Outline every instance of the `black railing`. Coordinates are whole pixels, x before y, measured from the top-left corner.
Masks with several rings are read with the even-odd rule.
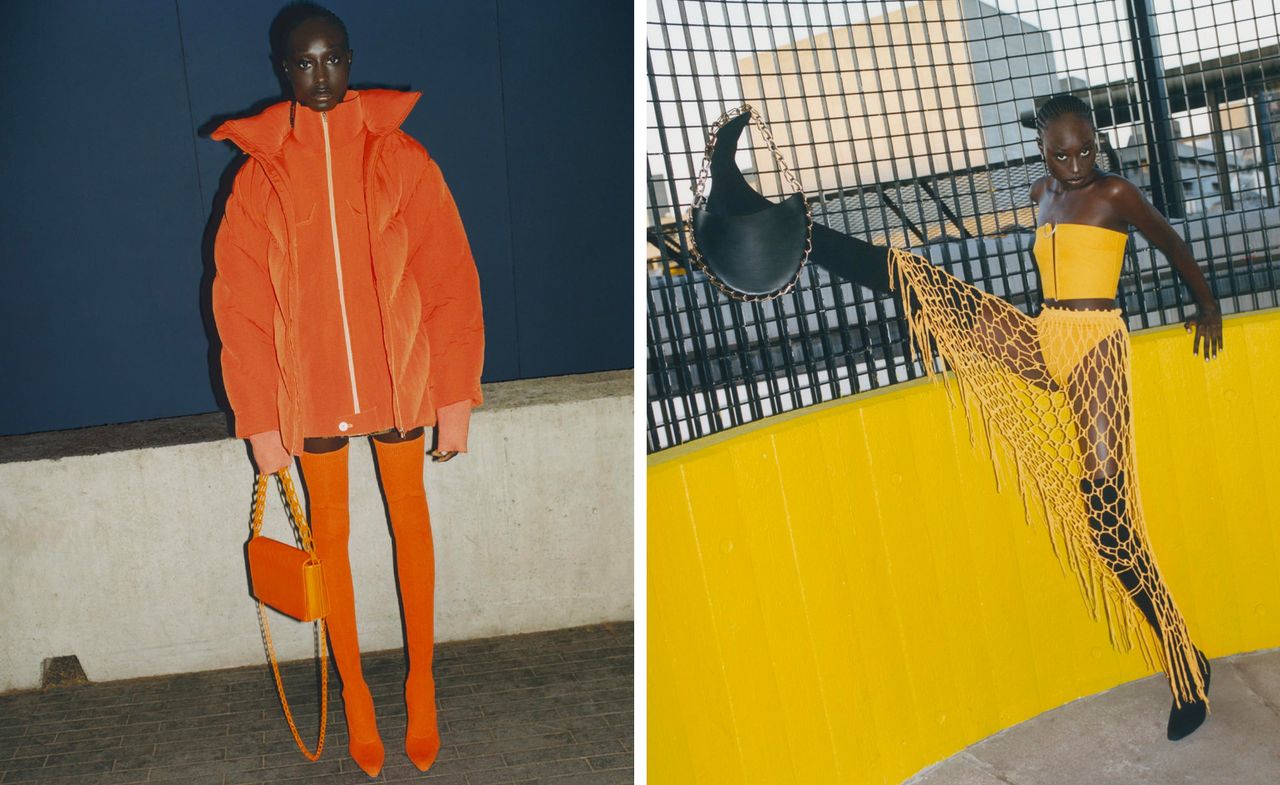
[[[1039,282],[1031,254],[1035,216],[1026,192],[1044,172],[1030,119],[1039,103],[1054,93],[1070,91],[1091,103],[1102,142],[1100,166],[1120,172],[1156,197],[1201,264],[1226,313],[1275,306],[1280,294],[1280,182],[1276,169],[1280,124],[1280,42],[1259,3],[1220,1],[1189,15],[1146,0],[1079,2],[796,2],[653,0],[649,8],[648,449],[652,452],[759,418],[920,376],[924,369],[909,361],[896,303],[809,265],[793,293],[759,305],[729,301],[690,266],[683,217],[708,127],[723,110],[749,100],[761,110],[809,195],[815,221],[873,242],[912,248],[951,272],[1033,314],[1041,306]],[[1174,271],[1141,235],[1132,235],[1122,274],[1119,302],[1133,329],[1179,322],[1194,304]],[[748,148],[745,136],[739,162],[759,189],[773,198],[787,192],[763,144]],[[1162,111],[1150,111],[1140,95],[1164,96]],[[1134,45],[1133,31],[1149,30],[1153,40]],[[1220,42],[1214,49],[1197,49],[1197,36]]]

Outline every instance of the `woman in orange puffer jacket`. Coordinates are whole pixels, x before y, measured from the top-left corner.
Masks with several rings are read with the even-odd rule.
[[[409,654],[406,751],[418,768],[426,771],[440,750],[432,676],[434,560],[423,478],[424,426],[436,426],[438,461],[465,451],[471,408],[479,404],[483,333],[478,277],[458,212],[439,169],[421,145],[398,128],[420,95],[388,90],[347,90],[352,56],[344,24],[328,10],[309,4],[289,7],[276,21],[278,48],[295,100],[274,105],[255,116],[222,124],[212,138],[232,141],[250,156],[238,173],[216,238],[213,309],[222,343],[223,377],[239,437],[248,438],[259,472],[278,472],[298,454],[307,488],[314,540],[325,569],[330,646],[340,674],[351,756],[372,777],[380,771],[384,756],[371,696],[361,671],[347,540],[348,532],[347,438],[371,433],[392,525]]]

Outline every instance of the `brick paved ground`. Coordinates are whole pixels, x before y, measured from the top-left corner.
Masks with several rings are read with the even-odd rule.
[[[622,623],[438,645],[435,665],[443,746],[438,762],[425,774],[417,772],[404,753],[403,656],[398,650],[364,655],[387,756],[378,782],[424,781],[433,785],[493,785],[497,783],[546,783],[550,785],[613,785],[633,782],[633,625]],[[130,783],[180,783],[184,785],[251,785],[255,783],[359,783],[372,781],[350,760],[336,674],[331,671],[330,724],[323,757],[311,764],[296,749],[282,715],[266,665],[254,667],[0,695],[0,784],[37,783],[44,785],[126,785]],[[286,688],[305,740],[313,744],[318,723],[315,667],[306,662],[286,667]]]

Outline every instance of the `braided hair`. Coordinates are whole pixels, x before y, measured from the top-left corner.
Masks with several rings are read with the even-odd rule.
[[[1093,115],[1090,106],[1083,100],[1073,95],[1064,93],[1053,96],[1038,108],[1035,117],[1037,131],[1042,134],[1048,125],[1055,120],[1065,116],[1077,116],[1093,125]]]

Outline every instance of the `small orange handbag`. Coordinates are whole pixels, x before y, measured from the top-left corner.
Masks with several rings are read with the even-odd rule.
[[[275,475],[287,502],[287,512],[297,530],[302,547],[296,547],[261,535],[269,474],[258,474],[255,494],[251,536],[246,549],[253,596],[258,600],[258,611],[267,651],[284,713],[295,741],[305,757],[313,761],[318,759],[323,749],[327,725],[328,667],[324,617],[329,613],[321,566],[316,554],[310,530],[287,469],[283,469]],[[265,605],[301,621],[315,621],[319,643],[321,676],[320,723],[318,741],[314,752],[309,751],[300,736],[287,701],[267,618]]]

